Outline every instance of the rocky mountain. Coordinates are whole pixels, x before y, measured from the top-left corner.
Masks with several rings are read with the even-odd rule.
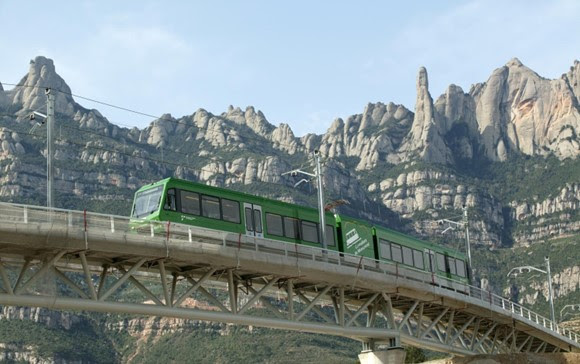
[[[443,218],[457,219],[463,206],[468,206],[471,238],[477,258],[473,268],[476,276],[497,277],[490,280],[492,288],[500,293],[507,285],[499,273],[516,251],[542,262],[542,254],[551,254],[562,246],[576,246],[580,233],[580,62],[575,61],[569,71],[556,80],[544,79],[515,58],[493,72],[487,81],[473,85],[468,92],[452,84],[436,100],[430,95],[427,70],[420,67],[417,78],[417,96],[414,112],[402,105],[387,102],[368,103],[362,113],[335,119],[325,134],[296,137],[287,124],[272,125],[262,112],[251,106],[244,109],[231,106],[220,115],[201,109],[185,116],[163,115],[144,128],[123,128],[109,122],[98,110],[86,108],[76,102],[70,88],[58,74],[52,60],[38,56],[29,64],[29,70],[16,87],[6,90],[0,84],[0,198],[6,201],[45,204],[45,128],[28,119],[31,111],[45,107],[45,88],[51,87],[56,96],[56,199],[58,207],[77,208],[128,214],[135,189],[154,180],[172,176],[245,191],[287,201],[315,206],[315,187],[310,183],[294,188],[295,179],[281,174],[295,167],[312,168],[312,151],[319,149],[324,158],[324,180],[327,202],[344,199],[347,203],[336,208],[339,212],[366,219],[457,248],[462,246],[463,232],[458,231],[445,235],[434,221]],[[576,250],[562,265],[555,265],[554,272],[567,288],[558,290],[558,295],[569,300],[580,299],[579,266],[580,254]],[[542,306],[543,287],[539,281],[520,294],[521,301]]]
[[[66,195],[59,201],[64,206],[74,206],[74,199],[90,200],[95,206],[104,200],[115,200],[122,213],[127,213],[132,191],[141,185],[166,176],[172,176],[240,189],[261,191],[270,196],[300,203],[313,204],[313,187],[309,184],[298,190],[293,189],[294,179],[280,175],[296,165],[308,165],[310,153],[318,148],[325,158],[325,185],[329,200],[340,199],[350,201],[341,210],[413,233],[429,236],[436,232],[429,223],[442,216],[453,216],[464,204],[470,208],[476,244],[498,247],[513,244],[529,244],[540,239],[578,232],[578,168],[580,116],[580,62],[576,61],[569,71],[556,80],[542,78],[515,58],[493,72],[486,82],[473,85],[468,94],[453,84],[434,102],[430,94],[427,71],[421,67],[417,79],[417,99],[414,112],[393,103],[369,103],[361,114],[336,119],[325,134],[296,137],[288,125],[273,126],[261,112],[250,106],[245,109],[230,106],[224,113],[217,115],[202,109],[178,118],[166,113],[144,129],[119,127],[109,122],[99,111],[86,109],[75,101],[67,84],[57,73],[52,59],[38,57],[30,62],[29,70],[17,86],[8,91],[0,90],[1,119],[0,124],[2,176],[0,180],[0,196],[11,200],[26,199],[43,203],[43,127],[37,129],[37,135],[29,135],[34,122],[28,119],[29,112],[44,106],[46,86],[55,89],[57,118],[57,192]],[[537,175],[543,182],[523,183],[514,173]],[[531,186],[537,193],[522,193]],[[505,183],[513,185],[506,193]]]

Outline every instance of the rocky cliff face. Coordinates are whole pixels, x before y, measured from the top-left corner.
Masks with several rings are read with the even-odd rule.
[[[539,240],[568,235],[572,232],[580,230],[580,221],[576,220],[574,215],[580,210],[580,184],[576,183],[567,183],[554,197],[545,199],[538,201],[537,197],[529,201],[513,201],[510,203],[512,219],[518,222],[522,228],[514,234],[514,240],[521,245],[528,245]]]
[[[3,306],[0,315],[0,320],[26,320],[42,324],[49,328],[57,328],[66,330],[70,330],[73,326],[81,322],[81,318],[73,313],[56,311],[51,311],[43,308],[31,307]]]
[[[560,272],[553,275],[552,278],[554,298],[555,301],[560,297],[565,297],[580,290],[580,266],[570,266],[572,267],[567,267]],[[518,302],[528,307],[533,305],[540,300],[544,302],[548,302],[549,296],[549,288],[545,276],[538,279],[534,279],[527,285],[518,285],[517,292]],[[506,288],[503,293],[508,297],[513,294],[513,288]]]
[[[577,62],[569,74],[557,80],[546,80],[525,66],[517,59],[513,59],[504,66],[496,70],[486,83],[472,87],[470,95],[476,102],[476,117],[485,155],[492,160],[505,161],[510,153],[518,152],[528,155],[545,155],[552,152],[561,158],[576,157],[579,151],[578,139],[576,135],[580,125],[580,116],[576,83],[579,68]]]
[[[0,84],[0,107],[5,107],[11,103],[11,101],[5,92],[3,87],[1,83]]]
[[[202,321],[171,318],[149,317],[138,317],[109,323],[107,325],[107,331],[131,336],[135,341],[132,346],[131,351],[126,354],[122,361],[128,363],[138,362],[136,358],[158,342],[165,335],[181,334],[194,331],[203,332],[207,334],[228,335],[232,325]],[[184,302],[185,306],[203,309],[211,309],[211,306],[204,302],[188,299]]]
[[[396,152],[401,145],[404,137],[408,132],[412,122],[413,114],[403,106],[390,103],[386,105],[381,103],[373,104],[369,103],[362,114],[354,115],[347,118],[346,122],[339,118],[334,121],[328,130],[323,136],[319,147],[320,151],[329,158],[354,157],[359,160],[355,168],[357,170],[369,170],[386,161],[389,156]],[[315,148],[306,146],[307,151]]]
[[[44,342],[34,342],[30,339],[35,335],[24,331],[21,336],[17,334],[20,329],[31,329],[32,325],[27,325],[23,327],[8,326],[9,338],[6,342],[0,342],[0,362],[13,363],[50,364],[80,364],[92,362],[89,360],[72,358],[70,354],[64,352],[66,345],[60,342],[52,343],[58,345],[52,350],[46,350],[46,342],[49,342],[55,338],[43,338]],[[24,323],[33,323],[50,333],[65,332],[71,331],[74,326],[86,325],[88,322],[86,318],[80,316],[76,313],[53,311],[43,308],[17,307],[9,307],[3,306],[0,311],[0,325],[6,330],[5,322],[8,321]],[[79,343],[78,350],[81,351],[84,343]],[[6,334],[2,337],[6,338]]]

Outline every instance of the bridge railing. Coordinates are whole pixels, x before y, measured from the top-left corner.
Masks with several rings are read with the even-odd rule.
[[[397,263],[378,260],[320,248],[259,238],[250,238],[238,233],[223,232],[210,229],[164,221],[137,220],[122,216],[111,215],[82,211],[59,209],[48,209],[44,207],[7,203],[0,203],[0,221],[24,224],[34,224],[82,229],[88,233],[98,231],[107,231],[120,234],[136,234],[145,236],[162,238],[164,244],[179,241],[193,243],[199,242],[199,238],[207,238],[203,242],[272,254],[282,255],[290,259],[299,259],[355,268],[359,271],[369,271],[379,273],[396,279],[403,279],[439,287],[467,296],[483,305],[489,305],[520,317],[529,324],[545,328],[580,344],[580,335],[553,322],[549,319],[532,311],[517,303],[486,290],[457,281],[442,277]],[[356,275],[353,279],[353,285],[356,284]]]

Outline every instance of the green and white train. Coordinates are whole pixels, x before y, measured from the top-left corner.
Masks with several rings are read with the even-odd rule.
[[[167,221],[276,240],[283,242],[318,247],[322,247],[319,237],[319,218],[317,209],[309,208],[239,192],[173,178],[169,178],[144,186],[135,193],[131,218],[160,221]],[[378,225],[373,225],[365,221],[327,212],[326,221],[325,237],[328,249],[354,255],[366,257],[414,269],[432,273],[433,275],[467,284],[469,280],[465,254],[454,250],[424,241]]]

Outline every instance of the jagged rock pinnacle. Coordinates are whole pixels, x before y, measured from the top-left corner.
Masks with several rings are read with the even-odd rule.
[[[523,66],[522,62],[516,57],[515,57],[506,63],[507,68],[508,67],[519,67]]]
[[[451,159],[449,151],[444,142],[442,136],[442,131],[436,117],[436,113],[432,99],[428,89],[428,77],[426,67],[420,67],[417,78],[417,99],[415,109],[415,113],[411,130],[406,140],[400,150],[406,153],[402,157],[403,161],[412,158],[412,154],[418,154],[423,160],[436,163],[448,163]]]
[[[417,89],[418,91],[421,87],[422,88],[428,89],[429,85],[428,84],[428,77],[426,68],[422,66],[422,67],[419,68],[419,71],[417,77]]]
[[[28,74],[21,80],[15,88],[11,91],[13,103],[22,104],[23,111],[33,110],[43,106],[46,102],[45,88],[51,88],[55,90],[55,107],[57,112],[73,115],[75,104],[71,94],[71,90],[62,78],[56,72],[53,60],[38,55],[34,60],[31,60]]]

